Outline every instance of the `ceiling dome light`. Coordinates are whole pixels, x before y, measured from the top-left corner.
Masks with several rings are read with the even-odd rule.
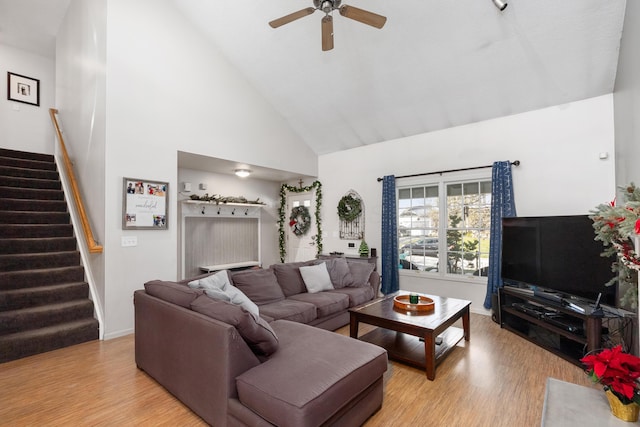
[[[235,171],[235,175],[242,178],[248,177],[251,173],[251,170],[245,169],[236,169]]]

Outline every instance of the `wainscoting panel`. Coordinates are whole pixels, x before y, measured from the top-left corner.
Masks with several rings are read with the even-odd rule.
[[[185,243],[184,248],[185,262],[184,269],[185,277],[191,277],[204,273],[199,267],[239,263],[250,261],[259,261],[259,218],[233,217],[194,217],[186,216],[184,226]]]

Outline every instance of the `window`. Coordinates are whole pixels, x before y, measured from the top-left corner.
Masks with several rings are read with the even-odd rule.
[[[399,268],[405,270],[422,271],[436,273],[442,276],[450,275],[463,276],[486,276],[489,254],[491,191],[491,179],[484,176],[477,179],[448,181],[443,179],[438,182],[398,187],[398,230]]]

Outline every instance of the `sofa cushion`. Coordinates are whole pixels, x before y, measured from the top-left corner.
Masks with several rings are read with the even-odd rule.
[[[150,295],[185,308],[190,308],[190,304],[198,297],[204,294],[203,290],[196,289],[192,289],[184,284],[179,284],[175,282],[155,280],[144,283],[145,291]]]
[[[347,295],[349,299],[349,307],[354,307],[369,301],[374,298],[374,290],[369,286],[364,287],[349,287],[327,291],[327,293],[335,293],[340,294]]]
[[[348,295],[329,292],[320,292],[318,293],[303,293],[289,297],[288,299],[310,303],[316,306],[317,312],[317,317],[320,318],[324,317],[346,310],[349,306],[349,300]]]
[[[358,261],[354,261],[348,263],[351,278],[351,282],[345,286],[352,287],[358,287],[369,286],[369,278],[371,274],[375,268],[375,264],[371,263],[367,263]]]
[[[346,259],[343,257],[338,257],[324,260],[325,262],[334,288],[342,288],[349,285],[353,280],[350,273],[349,266]]]
[[[195,299],[191,304],[191,309],[195,311],[220,321],[234,326],[245,341],[255,354],[268,356],[274,353],[278,348],[278,339],[275,333],[268,323],[263,319],[259,317],[257,319],[250,313],[239,306],[223,301],[213,299],[205,295]]]
[[[302,323],[309,323],[317,318],[317,311],[316,306],[310,303],[295,300],[288,298],[288,299],[260,306],[261,314],[268,316],[274,319],[282,319]]]
[[[300,266],[310,265],[310,262],[294,262],[290,263],[273,264],[269,268],[273,270],[277,278],[278,283],[286,297],[293,295],[302,293],[307,291],[299,269]]]
[[[325,263],[323,262],[319,264],[308,266],[303,266],[299,268],[302,277],[306,288],[309,293],[315,293],[327,290],[334,289]]]
[[[305,325],[280,320],[273,322],[272,327],[279,336],[280,344],[279,351],[271,356],[267,361],[243,373],[236,378],[239,399],[246,406],[274,425],[285,427],[291,426],[300,427],[321,425],[329,419],[354,397],[359,395],[370,386],[380,379],[387,368],[387,355],[385,350],[377,346],[327,331]]]
[[[231,277],[234,285],[240,289],[248,298],[259,306],[265,304],[281,301],[286,299],[277,281],[274,271],[270,269],[252,269],[250,270],[245,270],[232,273]]]
[[[260,316],[258,306],[249,299],[242,291],[230,284],[228,273],[225,269],[212,275],[207,276],[203,278],[191,281],[188,284],[189,287],[197,289],[203,289],[207,295],[213,298],[231,303],[242,307],[256,317]]]

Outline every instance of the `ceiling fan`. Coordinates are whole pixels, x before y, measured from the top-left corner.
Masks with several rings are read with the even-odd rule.
[[[325,14],[321,21],[322,37],[322,50],[327,51],[333,49],[333,19],[330,13],[335,10],[339,10],[340,15],[377,28],[382,28],[386,22],[386,17],[361,9],[351,6],[341,5],[342,0],[313,0],[314,7],[309,7],[287,15],[269,22],[269,24],[272,28],[276,28],[311,14],[318,10],[324,12]]]

